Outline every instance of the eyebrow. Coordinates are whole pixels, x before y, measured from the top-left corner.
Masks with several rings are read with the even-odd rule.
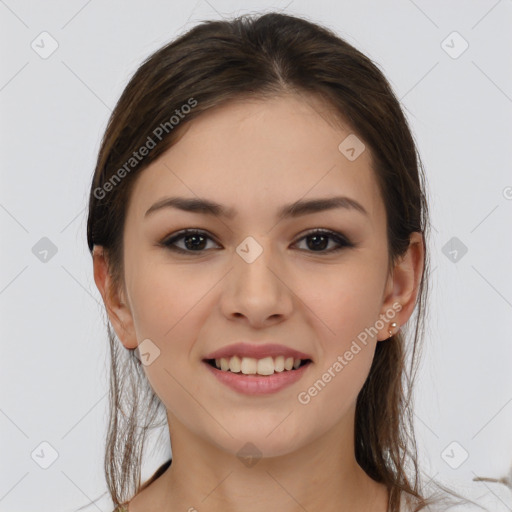
[[[333,209],[341,208],[356,211],[364,215],[369,216],[368,212],[360,203],[355,200],[345,196],[336,196],[336,197],[305,200],[300,200],[288,205],[283,206],[278,212],[277,217],[279,219],[291,218]],[[231,219],[236,215],[236,211],[213,201],[202,198],[167,197],[158,201],[147,210],[144,216],[145,218],[157,211],[167,208],[173,208],[189,212],[203,214]]]

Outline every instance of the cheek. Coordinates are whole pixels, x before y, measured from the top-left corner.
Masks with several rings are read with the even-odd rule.
[[[178,266],[157,263],[146,256],[147,264],[139,263],[134,273],[129,288],[135,330],[139,339],[154,338],[156,342],[170,348],[176,346],[175,339],[185,340],[179,333],[187,323],[188,317],[194,316],[200,308],[202,299],[211,287],[212,276],[201,272],[192,272],[188,269],[184,269]]]
[[[322,294],[314,298],[315,304],[313,308],[320,319],[329,329],[320,328],[323,334],[318,337],[321,350],[318,361],[310,375],[303,383],[296,399],[307,418],[322,417],[325,426],[334,425],[354,407],[359,393],[370,371],[376,346],[376,333],[371,329],[378,317],[380,304],[378,286],[372,285],[369,279],[360,279],[355,273],[333,278]]]
[[[378,265],[365,265],[362,257],[360,262],[331,269],[323,275],[309,276],[305,278],[301,286],[301,297],[305,303],[314,312],[317,323],[325,325],[320,338],[323,342],[322,349],[327,354],[342,353],[349,348],[352,340],[357,338],[364,339],[366,333],[368,343],[376,335],[371,328],[378,319],[381,306],[381,288],[382,274],[378,272]]]
[[[331,360],[326,361],[322,368],[318,368],[309,380],[306,380],[296,397],[299,409],[298,416],[304,419],[313,431],[318,428],[318,418],[321,418],[321,430],[326,431],[341,421],[350,420],[350,411],[354,411],[358,395],[369,373],[373,357],[373,348],[369,346],[359,348],[359,353],[351,355],[351,360],[341,353]],[[353,426],[348,427],[349,431]]]
[[[314,418],[316,414],[331,415],[333,420],[346,412],[355,401],[369,373],[374,355],[377,331],[372,329],[379,318],[381,291],[380,287],[381,279],[378,263],[366,264],[363,257],[357,261],[351,260],[351,265],[339,266],[335,271],[331,268],[328,275],[322,276],[317,275],[315,281],[318,285],[313,291],[310,280],[301,286],[304,301],[314,313],[314,321],[320,351],[318,364],[308,381],[303,383],[301,390],[303,394],[297,397],[298,401]],[[322,407],[326,408],[322,413]]]
[[[199,332],[213,306],[208,292],[215,284],[214,276],[210,273],[185,271],[181,268],[157,264],[153,261],[147,264],[139,263],[136,269],[132,267],[131,279],[128,286],[135,332],[138,341],[149,340],[146,344],[148,348],[150,363],[144,365],[144,370],[149,381],[156,393],[168,408],[190,408],[190,393],[195,396],[201,391],[195,388],[195,381],[190,373],[190,360],[192,351]],[[182,386],[186,382],[186,392]]]

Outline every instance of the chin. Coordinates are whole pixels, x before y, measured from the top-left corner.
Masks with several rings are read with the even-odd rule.
[[[217,446],[227,453],[240,458],[242,462],[244,458],[255,459],[277,457],[287,455],[297,450],[307,442],[304,428],[301,428],[301,435],[292,425],[288,425],[288,428],[283,428],[286,420],[279,426],[279,422],[268,422],[255,424],[253,419],[250,428],[247,428],[247,424],[237,429],[232,424],[229,432],[233,437],[226,435],[221,439],[213,440]]]

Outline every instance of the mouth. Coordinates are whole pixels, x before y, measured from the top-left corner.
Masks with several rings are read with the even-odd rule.
[[[262,396],[277,393],[299,381],[314,362],[310,359],[301,359],[288,356],[266,356],[258,359],[250,357],[241,357],[236,355],[231,357],[207,358],[202,360],[207,370],[217,381],[238,393],[253,396],[257,395]]]
[[[279,356],[273,357],[269,356],[259,359],[234,355],[231,357],[225,357],[213,359],[204,359],[203,361],[218,371],[246,376],[271,376],[277,373],[281,373],[294,372],[312,363],[311,359],[303,359],[291,357]]]

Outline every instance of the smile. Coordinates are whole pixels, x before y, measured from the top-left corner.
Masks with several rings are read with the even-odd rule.
[[[229,359],[225,358],[218,359],[218,366],[230,367],[226,369],[218,368],[215,359],[202,360],[206,369],[214,376],[217,381],[238,393],[249,395],[265,395],[276,393],[301,379],[313,363],[310,359],[305,360],[289,358],[278,356],[274,358],[268,357],[258,359],[234,356]],[[230,366],[234,358],[232,370]],[[268,373],[260,374],[259,371]],[[233,371],[239,368],[238,372]]]
[[[275,357],[266,357],[259,359],[248,357],[241,357],[236,355],[229,358],[220,358],[207,360],[208,364],[224,372],[228,372],[246,375],[252,375],[269,376],[280,372],[296,370],[302,366],[311,362],[309,359],[302,359],[290,357],[286,357],[282,355]]]

